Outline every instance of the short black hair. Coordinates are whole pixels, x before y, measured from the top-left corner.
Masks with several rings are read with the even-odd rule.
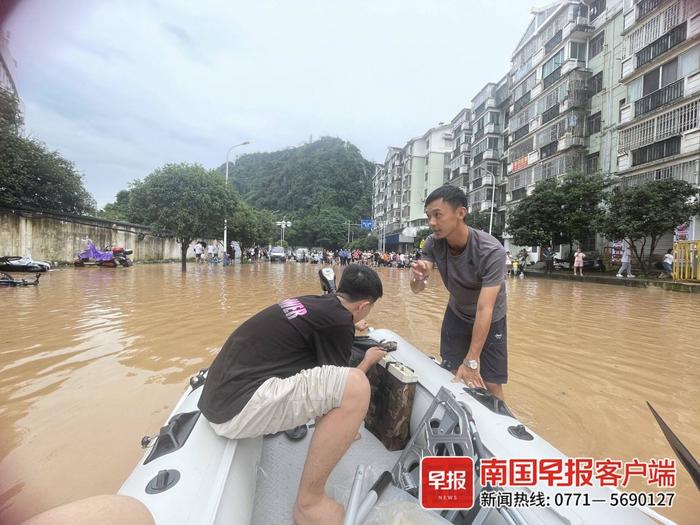
[[[371,268],[367,266],[356,264],[349,264],[345,268],[342,274],[339,285],[336,292],[346,297],[349,301],[354,302],[362,300],[368,300],[373,303],[383,296],[383,286],[380,278],[376,272]]]
[[[437,188],[426,198],[424,206],[427,207],[432,202],[436,200],[441,199],[455,209],[462,207],[468,208],[468,202],[466,194],[458,187],[450,185],[444,185]]]

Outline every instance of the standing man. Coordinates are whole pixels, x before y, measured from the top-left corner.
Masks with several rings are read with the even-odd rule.
[[[623,278],[623,272],[627,271],[627,278],[633,278],[636,276],[631,273],[631,247],[630,242],[626,241],[623,253],[621,259],[621,266],[616,275],[617,278]]]
[[[544,249],[544,253],[543,251],[544,256],[545,266],[545,274],[552,274],[554,269],[554,252],[551,246],[547,245]]]
[[[442,324],[440,350],[444,368],[450,370],[470,388],[486,388],[493,394],[503,400],[503,386],[507,381],[507,341],[505,271],[506,251],[497,239],[482,231],[469,227],[465,221],[467,213],[467,197],[460,189],[452,186],[442,186],[431,193],[426,199],[425,210],[432,233],[426,240],[421,260],[414,262],[411,283],[412,292],[418,293],[424,289],[432,269],[436,264],[450,296]]]

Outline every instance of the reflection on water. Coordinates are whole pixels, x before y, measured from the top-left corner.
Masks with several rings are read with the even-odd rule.
[[[39,287],[1,289],[4,314],[0,332],[0,523],[12,523],[54,505],[95,494],[115,492],[141,456],[140,436],[156,433],[184,389],[186,379],[209,362],[233,329],[253,313],[284,297],[319,293],[318,265],[266,263],[225,268],[191,265],[183,276],[178,265],[147,265],[126,269],[65,269],[45,275]],[[695,454],[700,456],[700,389],[698,296],[655,289],[641,289],[528,278],[509,282],[508,312],[510,379],[505,395],[514,412],[527,424],[567,454],[626,459],[664,457],[672,454],[643,402],[650,401]],[[448,296],[437,278],[417,297],[409,291],[409,271],[380,269],[386,292],[368,319],[374,326],[391,328],[428,354],[439,354],[439,329]],[[672,509],[662,512],[684,524],[700,514],[700,503],[689,475],[679,474],[679,494]]]

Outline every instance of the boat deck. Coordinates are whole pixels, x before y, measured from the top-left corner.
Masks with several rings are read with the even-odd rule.
[[[296,442],[290,440],[283,434],[263,438],[262,463],[259,465],[252,525],[293,525],[292,510],[313,430],[311,427],[308,434],[303,440]],[[384,470],[392,470],[402,451],[389,452],[374,435],[362,427],[360,440],[354,442],[331,474],[326,488],[328,495],[345,506],[347,502],[357,466],[361,464],[369,468],[370,482],[365,484],[369,487]],[[405,492],[390,486],[385,493],[378,505],[390,500],[395,501],[418,502]],[[441,522],[447,522],[436,516]]]

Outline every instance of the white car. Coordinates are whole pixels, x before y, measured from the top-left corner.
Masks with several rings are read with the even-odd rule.
[[[270,262],[277,261],[286,262],[287,258],[286,252],[284,248],[276,246],[272,248],[269,255]]]

